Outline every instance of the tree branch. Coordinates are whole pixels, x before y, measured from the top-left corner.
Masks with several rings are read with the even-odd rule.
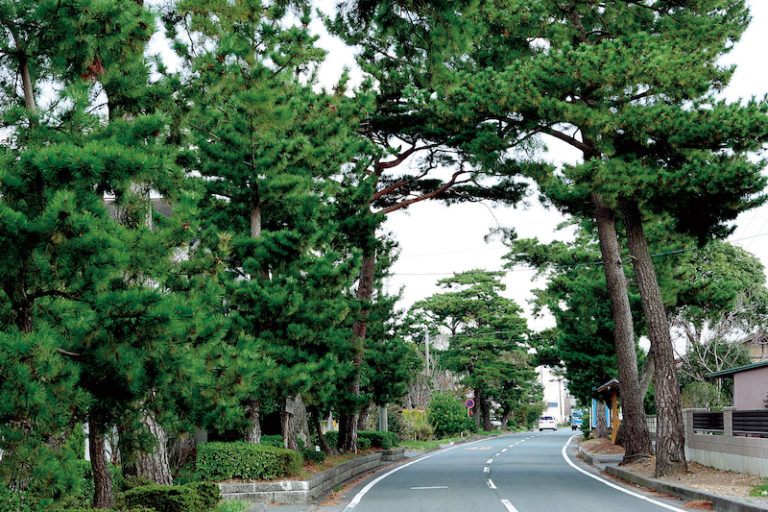
[[[387,214],[397,210],[405,208],[410,205],[419,202],[435,197],[455,185],[469,182],[472,180],[468,179],[459,181],[458,177],[464,174],[468,173],[468,171],[458,171],[453,174],[451,179],[440,187],[433,191],[415,198],[398,203],[382,210],[382,213]]]

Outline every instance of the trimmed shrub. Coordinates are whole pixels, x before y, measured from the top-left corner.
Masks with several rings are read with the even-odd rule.
[[[262,435],[261,439],[260,444],[266,446],[270,446],[280,448],[284,448],[284,441],[282,435]]]
[[[105,509],[83,508],[57,508],[52,510],[56,512],[105,512]],[[121,510],[121,512],[157,512],[151,508],[139,507],[141,508],[134,508],[126,510]]]
[[[363,436],[358,436],[357,442],[356,444],[358,449],[361,450],[366,450],[370,448],[371,446],[371,439]]]
[[[313,463],[318,464],[323,463],[326,459],[327,455],[323,452],[310,449],[305,449],[302,453],[305,460],[309,461]]]
[[[184,485],[191,489],[196,493],[200,500],[203,510],[213,510],[218,504],[220,500],[220,488],[216,483],[210,482],[195,482]]]
[[[361,439],[368,439],[371,446],[378,447],[384,449],[390,449],[397,446],[399,443],[398,435],[393,432],[371,431],[358,431],[358,441]]]
[[[120,498],[121,502],[129,507],[145,507],[149,510],[153,510],[157,512],[208,512],[214,510],[220,501],[220,490],[217,484],[210,482],[197,482],[178,486],[147,485],[136,487],[123,493]]]
[[[261,444],[266,446],[270,446],[280,448],[285,448],[284,439],[282,435],[264,435],[261,439]],[[304,452],[305,444],[302,438],[297,438],[296,440],[300,452]]]
[[[302,455],[298,452],[270,446],[259,445],[243,442],[212,442],[199,445],[197,453],[197,468],[199,476],[205,480],[222,480],[234,478],[247,479],[263,479],[268,480],[280,477],[298,474],[301,470],[303,464]]]
[[[179,486],[148,485],[136,487],[123,493],[120,501],[129,507],[145,506],[153,509],[157,512],[206,512],[211,509],[205,507],[201,498],[195,490],[187,485]]]
[[[329,431],[325,433],[325,435],[326,441],[329,446],[331,449],[335,449],[338,445],[338,431]]]

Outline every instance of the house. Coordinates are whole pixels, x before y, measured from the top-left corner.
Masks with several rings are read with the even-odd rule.
[[[707,374],[705,377],[710,378],[728,377],[733,376],[734,380],[734,398],[733,403],[736,410],[757,410],[766,408],[766,399],[768,399],[768,361],[761,361],[752,364],[721,371]]]

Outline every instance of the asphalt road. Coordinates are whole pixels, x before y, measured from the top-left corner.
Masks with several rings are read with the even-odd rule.
[[[448,512],[457,511],[480,512],[614,512],[618,511],[651,512],[682,510],[680,502],[660,501],[602,478],[594,471],[575,461],[575,451],[570,444],[568,451],[564,449],[573,433],[568,428],[556,432],[528,433],[503,436],[457,446],[421,457],[376,477],[358,492],[345,507],[344,512]]]

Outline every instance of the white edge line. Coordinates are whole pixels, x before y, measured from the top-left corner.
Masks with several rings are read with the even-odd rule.
[[[497,488],[491,479],[488,479],[488,485],[490,489],[497,489]]]
[[[569,459],[566,453],[567,447],[573,439],[581,435],[576,435],[571,437],[570,437],[563,447],[561,453],[566,462],[573,468],[589,477],[599,481],[610,487],[637,498],[676,512],[687,512],[684,510],[647,497],[626,489],[603,478],[593,474],[579,467]]]
[[[429,458],[435,455],[484,441],[489,439],[480,439],[480,440],[453,446],[446,448],[399,466],[369,482],[364,488],[359,491],[343,510],[343,512],[351,511],[360,502],[367,492],[383,479],[400,470]]]
[[[502,499],[501,502],[507,509],[510,512],[518,512],[516,508],[507,500],[506,499]]]

